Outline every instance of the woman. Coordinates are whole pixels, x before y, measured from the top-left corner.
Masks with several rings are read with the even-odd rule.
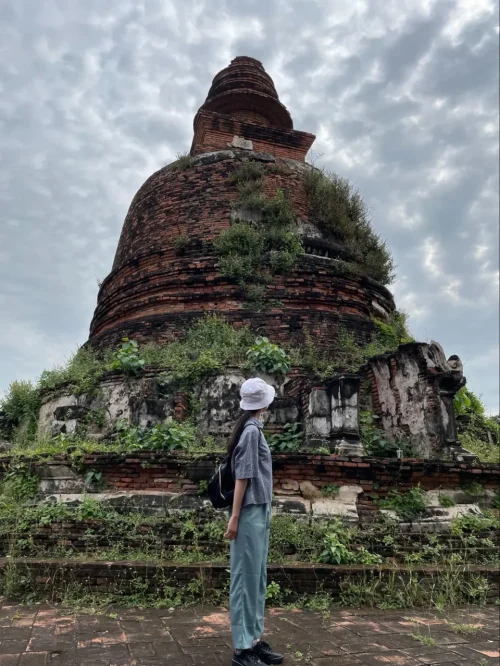
[[[264,436],[261,416],[274,399],[276,390],[261,379],[254,378],[245,381],[240,390],[242,415],[238,420],[228,444],[228,453],[232,458],[232,465],[235,481],[234,500],[225,538],[231,540],[231,575],[230,598],[231,627],[234,647],[233,666],[255,666],[261,664],[282,664],[283,656],[273,651],[269,645],[261,640],[264,629],[264,618],[267,583],[267,566],[273,481],[271,453]]]

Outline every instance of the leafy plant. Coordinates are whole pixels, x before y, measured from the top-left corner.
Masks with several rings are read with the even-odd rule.
[[[80,347],[74,355],[70,358],[65,366],[43,371],[39,379],[38,386],[40,391],[45,391],[55,389],[66,383],[70,389],[77,395],[85,394],[92,395],[96,392],[99,379],[105,371],[111,369],[112,358],[110,352],[104,352],[96,350],[90,347]]]
[[[264,193],[264,183],[265,167],[254,162],[247,162],[234,173],[232,181],[237,185],[239,197],[234,206],[234,212],[237,222],[221,234],[215,241],[214,246],[219,259],[219,265],[222,274],[238,283],[248,302],[258,307],[272,306],[272,301],[266,302],[266,285],[274,275],[288,272],[293,266],[303,252],[301,241],[290,229],[295,222],[296,216],[290,201],[281,189],[277,189],[274,197],[268,200]],[[249,211],[253,213],[254,220],[249,222],[244,218]]]
[[[39,483],[39,479],[30,469],[25,463],[15,463],[8,468],[0,482],[0,493],[4,498],[15,502],[24,501],[31,499],[35,496],[38,491]]]
[[[248,363],[253,369],[262,371],[272,375],[285,375],[290,371],[291,365],[290,357],[282,348],[277,345],[270,342],[268,338],[264,337],[258,337],[254,345],[248,350],[247,355]]]
[[[189,240],[188,236],[184,235],[180,235],[175,238],[174,243],[174,248],[176,253],[179,254],[183,254],[189,244]]]
[[[339,486],[336,484],[329,484],[322,487],[321,491],[324,497],[335,498],[339,493]]]
[[[479,398],[464,386],[456,393],[454,400],[454,406],[458,424],[458,435],[459,443],[466,449],[477,455],[481,461],[500,463],[500,420],[498,416],[486,416],[484,406]]]
[[[406,312],[395,311],[391,316],[389,320],[385,321],[374,318],[373,321],[376,331],[376,339],[378,343],[388,351],[396,350],[399,345],[414,341],[408,330]]]
[[[354,555],[342,541],[336,531],[331,531],[326,534],[324,540],[324,549],[320,557],[320,561],[330,564],[347,564],[354,561]]]
[[[259,188],[263,185],[261,182],[265,173],[265,168],[262,163],[254,161],[246,161],[232,174],[230,182],[237,185],[251,183],[257,183]]]
[[[452,496],[444,494],[439,494],[439,500],[440,506],[444,507],[445,508],[450,508],[455,506],[456,505],[456,501],[455,500]]]
[[[103,475],[101,471],[89,470],[85,476],[85,484],[89,487],[99,488],[103,486]]]
[[[387,438],[384,430],[376,427],[375,423],[377,418],[370,412],[360,412],[360,430],[361,440],[368,456],[393,458],[398,456],[398,450],[402,452],[402,457],[409,457],[411,454],[411,443],[407,440],[401,440],[395,442]]]
[[[394,510],[401,519],[412,522],[426,515],[426,504],[424,491],[419,486],[408,489],[406,492],[401,492],[392,490],[386,499],[381,500],[379,504],[381,508]]]
[[[375,324],[375,330],[371,341],[367,344],[359,344],[352,332],[340,327],[338,331],[335,346],[322,351],[318,350],[314,340],[310,334],[304,332],[305,344],[299,349],[294,349],[290,351],[296,365],[300,365],[322,378],[331,377],[336,371],[348,371],[357,372],[371,358],[395,349],[403,340],[401,331],[392,333],[390,337],[393,343],[397,338],[399,343],[392,346],[385,335],[381,335],[379,330]],[[405,315],[396,312],[391,326],[396,327],[396,322]]]
[[[461,415],[465,415],[471,407],[471,398],[468,391],[464,385],[455,395],[453,401],[455,413],[457,416]]]
[[[0,403],[0,409],[4,412],[4,416],[2,430],[7,437],[11,437],[15,435],[16,431],[28,438],[33,437],[36,431],[38,414],[40,407],[40,397],[37,388],[29,381],[14,381],[9,386],[5,395]]]
[[[368,208],[357,190],[345,179],[335,174],[310,168],[305,177],[304,183],[309,206],[309,217],[324,233],[345,244],[351,262],[359,266],[365,274],[384,284],[390,284],[394,278],[394,264],[387,246],[373,230],[369,220]]]
[[[450,532],[455,535],[460,535],[466,533],[474,533],[488,531],[494,529],[498,529],[499,525],[499,520],[495,518],[487,516],[474,514],[470,513],[453,519],[450,525]]]
[[[85,422],[88,426],[91,424],[101,428],[106,424],[106,410],[102,409],[93,409],[88,412],[85,417]]]
[[[125,421],[119,421],[116,425],[116,435],[118,442],[131,450],[135,449],[140,450],[155,450],[164,451],[185,450],[194,444],[196,437],[196,430],[190,423],[186,422],[183,423],[172,421],[160,424],[148,429],[144,429],[129,426]]]
[[[369,551],[364,547],[362,545],[355,553],[355,559],[358,564],[370,565],[382,563],[383,559],[379,554],[373,553]]]
[[[120,370],[126,374],[131,375],[137,375],[142,371],[145,364],[145,360],[139,356],[138,347],[138,343],[126,337],[122,339],[122,344],[119,350],[115,354],[112,366],[113,370]]]
[[[485,494],[485,490],[483,486],[478,482],[473,482],[462,486],[462,491],[467,495],[471,497],[480,497]]]
[[[267,585],[265,598],[269,601],[278,601],[281,597],[282,593],[280,585],[274,581]]]
[[[281,433],[278,433],[268,436],[268,442],[270,449],[274,452],[284,453],[287,452],[294,452],[298,450],[303,440],[303,434],[300,429],[300,424],[296,423],[291,424],[285,424]]]

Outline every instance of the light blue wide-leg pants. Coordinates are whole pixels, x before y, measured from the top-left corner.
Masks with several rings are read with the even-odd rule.
[[[267,564],[269,545],[271,507],[267,504],[245,506],[241,511],[237,538],[231,542],[230,587],[230,612],[233,646],[235,650],[251,649],[254,640],[260,639],[264,631],[264,620],[267,583]]]

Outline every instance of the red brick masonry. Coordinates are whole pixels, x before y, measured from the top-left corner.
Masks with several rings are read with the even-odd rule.
[[[364,492],[358,499],[359,508],[374,508],[374,501],[387,495],[389,491],[395,489],[404,490],[420,484],[424,490],[457,489],[475,482],[487,489],[500,490],[500,464],[477,464],[408,459],[350,458],[335,455],[323,456],[301,453],[273,455],[275,493],[300,496],[299,484],[307,480],[319,488],[329,485],[360,485]],[[175,493],[198,493],[200,482],[210,479],[219,457],[215,454],[202,455],[196,458],[174,453],[138,452],[131,454],[101,453],[84,456],[83,465],[89,470],[101,471],[107,488],[121,490],[163,490]],[[56,456],[50,464],[67,464],[71,461],[64,456]],[[4,458],[0,463],[0,476],[10,463],[10,458]],[[46,463],[31,461],[35,468]]]
[[[86,590],[105,592],[119,586],[123,592],[133,589],[133,584],[139,579],[147,581],[152,592],[158,590],[159,581],[168,581],[169,585],[185,586],[194,580],[201,579],[208,589],[222,589],[227,586],[229,575],[227,564],[198,563],[194,564],[178,564],[146,562],[83,562],[67,560],[49,560],[26,558],[17,558],[16,565],[32,579],[33,586],[39,589],[64,590],[69,583],[82,585]],[[303,564],[286,565],[268,564],[268,581],[278,583],[282,589],[288,589],[297,594],[309,594],[326,593],[338,595],[344,585],[349,582],[355,583],[375,577],[390,579],[396,570],[401,580],[408,574],[419,577],[429,583],[443,571],[440,566],[420,566],[410,567],[379,564],[375,565],[333,565]],[[492,599],[498,596],[500,573],[496,566],[464,566],[463,574],[465,578],[481,575],[487,578],[491,585],[488,595]],[[8,560],[0,557],[0,574]]]

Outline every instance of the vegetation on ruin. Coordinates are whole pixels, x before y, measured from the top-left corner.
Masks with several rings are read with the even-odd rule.
[[[309,605],[357,604],[379,607],[421,606],[431,602],[443,606],[468,602],[485,602],[491,585],[482,576],[469,574],[467,567],[472,564],[498,565],[498,519],[493,516],[463,516],[454,520],[450,534],[415,535],[402,533],[396,522],[383,516],[370,525],[346,526],[339,518],[322,522],[290,515],[279,515],[272,518],[270,562],[286,564],[292,562],[374,566],[394,563],[394,570],[372,574],[364,579],[346,577],[336,600],[323,593],[316,597],[299,598],[291,591],[270,583],[269,601]],[[228,562],[229,546],[223,539],[227,518],[211,509],[195,512],[164,512],[152,514],[126,506],[116,508],[89,495],[78,505],[59,503],[34,504],[33,499],[37,491],[38,479],[26,465],[17,465],[4,476],[0,486],[0,548],[10,556],[0,584],[0,592],[19,598],[34,594],[32,582],[20,559],[24,557],[40,558],[48,561],[59,558],[72,562],[85,561],[145,561],[154,564],[168,563]],[[113,591],[123,604],[134,598],[135,604],[156,605],[176,600],[174,604],[214,599],[210,595],[208,581],[195,580],[187,591],[164,579],[156,596],[151,593],[151,583],[139,579],[130,587]],[[432,585],[417,593],[417,577],[412,567],[431,564],[441,567]],[[54,588],[47,591],[56,599],[71,597],[74,603],[82,602],[82,590],[74,587],[69,591]],[[73,532],[79,534],[76,549],[67,536]],[[217,592],[219,604],[225,599],[226,590]],[[48,527],[54,538],[47,539]]]
[[[189,169],[193,166],[194,158],[188,153],[176,153],[176,161],[170,166],[171,170],[176,171],[185,171]]]
[[[221,274],[237,282],[245,294],[246,299],[252,306],[262,308],[273,304],[266,301],[266,285],[271,281],[273,276],[289,272],[303,251],[302,245],[296,234],[290,230],[295,220],[295,214],[289,199],[279,188],[272,199],[264,197],[264,176],[265,168],[261,163],[247,162],[234,172],[232,181],[238,189],[239,197],[234,205],[235,215],[243,208],[246,212],[254,213],[257,221],[253,222],[238,220],[215,240],[215,248],[219,259]]]
[[[82,346],[64,366],[43,372],[36,384],[26,381],[12,382],[0,406],[0,436],[14,442],[16,452],[29,451],[31,455],[46,455],[64,452],[71,447],[82,452],[112,447],[117,451],[129,450],[134,440],[138,447],[151,448],[153,442],[160,442],[169,437],[159,429],[150,435],[119,437],[116,433],[113,441],[100,444],[86,440],[85,426],[105,426],[106,415],[103,409],[94,409],[89,412],[77,433],[48,439],[37,435],[37,418],[43,392],[65,386],[76,395],[98,396],[100,378],[112,371],[120,371],[126,376],[139,376],[145,367],[165,369],[157,379],[159,392],[169,396],[175,389],[188,392],[192,412],[197,411],[194,389],[207,375],[223,372],[229,367],[238,367],[245,371],[286,375],[292,365],[300,366],[322,378],[329,377],[337,371],[357,371],[371,357],[394,350],[400,344],[411,340],[404,314],[395,312],[390,321],[374,320],[374,336],[369,344],[359,344],[351,333],[341,328],[338,332],[337,344],[333,350],[320,351],[306,332],[306,343],[300,348],[283,349],[266,338],[257,337],[246,327],[235,329],[223,317],[208,315],[187,331],[183,339],[162,345],[152,344],[140,346],[133,340],[124,339],[118,349],[104,351]],[[455,407],[459,416],[459,440],[462,445],[476,454],[485,462],[500,462],[499,417],[488,417],[479,399],[464,387],[457,395]],[[374,456],[395,457],[399,448],[404,458],[412,455],[409,443],[403,440],[396,442],[389,440],[373,415],[364,411],[361,415],[361,437],[367,453]],[[273,439],[275,451],[292,451],[298,449],[302,436],[298,428],[292,427]],[[189,444],[178,449],[198,452],[205,445],[208,450],[218,450],[216,444],[198,432],[194,448]],[[131,445],[125,448],[125,439]]]
[[[440,493],[439,498],[440,505],[444,508],[450,508],[456,505],[456,503],[455,499],[451,496],[446,494]]]
[[[132,451],[149,450],[170,452],[171,451],[184,451],[193,449],[198,440],[198,434],[194,425],[189,422],[182,422],[170,421],[156,425],[150,428],[142,428],[131,426],[126,421],[119,421],[116,425],[115,429],[116,433],[115,440],[119,449]]]
[[[388,247],[373,230],[370,223],[368,208],[357,189],[347,180],[333,173],[316,169],[310,169],[305,176],[304,183],[309,205],[309,218],[324,234],[345,245],[349,253],[360,272],[385,285],[390,284],[394,279],[395,266]]]
[[[159,380],[160,389],[167,393],[173,390],[191,390],[208,375],[223,371],[232,365],[250,371],[262,371],[270,374],[287,375],[291,364],[304,367],[322,377],[327,377],[337,369],[358,369],[370,357],[389,350],[408,337],[403,315],[396,313],[392,322],[375,324],[375,333],[372,343],[363,346],[357,343],[352,335],[341,329],[334,352],[320,352],[309,336],[302,348],[285,350],[265,338],[258,338],[247,328],[234,329],[223,317],[208,315],[187,331],[183,339],[166,344],[150,344],[139,346],[136,341],[124,339],[117,350],[95,350],[88,346],[80,348],[64,366],[44,371],[37,382],[12,382],[2,402],[3,417],[0,428],[3,435],[21,447],[30,445],[35,439],[37,417],[42,392],[65,386],[76,395],[96,396],[100,379],[112,371],[120,371],[126,376],[139,376],[144,368],[166,368]],[[88,419],[97,424],[105,419],[105,414],[89,414]]]
[[[36,386],[30,381],[14,381],[10,385],[3,400],[1,401],[0,406],[3,412],[0,422],[0,434],[7,438],[12,439],[15,435],[18,441],[23,441],[27,442],[33,440],[36,434],[38,415],[40,407],[40,393]]]
[[[176,254],[180,255],[184,254],[186,249],[189,244],[189,237],[186,235],[180,235],[175,238],[174,243],[174,247]]]
[[[360,412],[360,413],[360,438],[367,455],[377,457],[395,458],[399,456],[403,458],[412,457],[412,449],[410,441],[406,439],[401,439],[396,442],[388,438],[384,430],[377,425],[379,418],[367,411]]]
[[[118,370],[129,376],[136,376],[140,374],[144,368],[145,364],[145,360],[139,355],[138,343],[126,337],[122,339],[122,343],[119,349],[114,354],[113,361],[111,367],[114,370]]]
[[[419,485],[402,492],[395,490],[391,490],[388,497],[379,502],[380,508],[394,511],[401,520],[409,522],[413,522],[426,516],[426,506],[425,493]]]
[[[152,514],[127,506],[115,507],[88,494],[78,505],[34,502],[38,489],[38,478],[26,464],[16,463],[7,470],[0,483],[0,550],[9,557],[0,579],[0,593],[23,600],[52,599],[75,605],[91,605],[114,601],[126,605],[162,606],[201,602],[225,603],[228,588],[212,591],[210,579],[194,578],[187,588],[181,588],[158,569],[154,583],[139,577],[102,595],[92,595],[70,582],[66,586],[53,583],[43,592],[36,593],[30,573],[22,564],[22,557],[34,557],[48,561],[63,558],[68,562],[89,561],[121,561],[181,564],[228,561],[229,549],[223,538],[227,517],[209,508],[196,512],[165,511]],[[348,576],[342,581],[340,593],[334,598],[320,591],[314,596],[302,596],[271,581],[268,591],[268,600],[273,603],[286,603],[326,609],[333,605],[363,605],[384,608],[433,605],[442,608],[470,602],[485,603],[491,587],[486,578],[468,571],[469,564],[498,566],[499,519],[491,513],[483,516],[467,515],[454,519],[449,534],[414,535],[402,533],[396,522],[384,516],[369,525],[347,527],[339,518],[322,522],[290,515],[279,515],[272,518],[270,561],[284,564],[291,562],[361,565],[371,567],[393,563],[394,569],[352,578]],[[390,494],[389,501],[405,514],[415,504],[415,493]],[[421,586],[416,582],[421,578],[412,568],[423,565],[437,565],[439,569],[430,586]],[[71,533],[79,534],[75,542],[68,537]]]
[[[382,354],[396,351],[399,345],[413,341],[406,323],[407,318],[406,313],[395,311],[389,320],[385,322],[373,319],[374,331],[371,342],[360,344],[354,334],[342,327],[339,328],[335,345],[331,349],[319,350],[311,335],[306,331],[304,332],[305,342],[300,349],[290,349],[293,364],[301,366],[322,378],[330,377],[338,370],[357,372],[369,359]]]
[[[459,443],[466,449],[477,455],[480,460],[485,462],[500,463],[500,421],[499,416],[487,416],[482,401],[464,386],[455,396],[454,405],[458,423],[458,435]]]
[[[290,453],[297,452],[304,440],[304,436],[299,423],[289,423],[285,425],[280,433],[270,434],[265,433],[267,441],[271,450],[276,453]]]
[[[247,353],[248,366],[274,376],[283,376],[287,375],[291,368],[291,361],[289,356],[286,351],[277,345],[270,342],[268,338],[264,337],[258,337],[250,348]]]

